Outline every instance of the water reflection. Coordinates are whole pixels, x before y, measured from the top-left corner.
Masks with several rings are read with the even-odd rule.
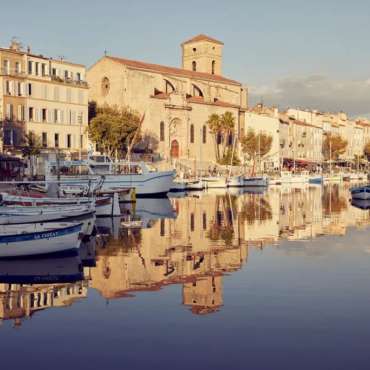
[[[263,248],[268,245],[274,246],[279,239],[304,240],[326,235],[343,235],[349,227],[367,226],[370,222],[368,207],[356,207],[350,204],[348,188],[332,185],[323,188],[319,186],[296,188],[271,188],[266,192],[221,193],[217,192],[194,193],[185,197],[141,200],[134,206],[124,205],[125,220],[142,220],[142,227],[123,227],[120,218],[97,220],[97,235],[82,243],[79,256],[38,260],[0,261],[0,320],[15,319],[15,325],[19,326],[22,318],[26,318],[43,309],[70,305],[77,300],[87,296],[89,288],[97,290],[104,299],[121,299],[133,296],[144,291],[155,291],[172,284],[182,285],[182,304],[194,314],[201,315],[217,312],[224,306],[223,291],[223,281],[225,274],[239,270],[248,260],[248,252],[251,247]]]

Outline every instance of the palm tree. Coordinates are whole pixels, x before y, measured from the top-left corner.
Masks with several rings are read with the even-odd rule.
[[[217,139],[221,132],[222,131],[221,120],[219,115],[214,113],[210,115],[207,121],[207,125],[208,125],[212,134],[213,134],[214,140],[215,149],[216,157],[217,162],[218,162],[220,157],[219,152],[219,144]]]
[[[227,111],[225,113],[221,115],[220,120],[221,129],[224,134],[224,138],[229,138],[232,133],[234,132],[235,123],[235,119],[234,115],[231,112]],[[223,153],[223,157],[225,157],[226,151],[226,149],[228,145],[227,141],[224,146]]]

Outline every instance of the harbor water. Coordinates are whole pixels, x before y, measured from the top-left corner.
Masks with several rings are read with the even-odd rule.
[[[0,322],[1,364],[3,369],[233,369],[370,369],[370,216],[368,205],[363,202],[351,203],[348,186],[332,184],[325,187],[305,184],[298,187],[271,187],[267,190],[261,189],[224,191],[217,189],[186,194],[171,194],[169,198],[139,199],[135,205],[121,205],[124,218],[97,218],[95,235],[83,241],[77,255],[70,255],[14,260],[0,260]]]

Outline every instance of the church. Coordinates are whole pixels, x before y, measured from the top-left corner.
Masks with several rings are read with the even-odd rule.
[[[106,104],[127,107],[145,116],[142,126],[143,135],[153,138],[156,143],[156,150],[164,160],[174,159],[186,161],[215,162],[216,154],[214,139],[210,133],[207,121],[210,115],[215,113],[221,115],[227,111],[232,113],[235,118],[235,127],[238,133],[244,125],[244,115],[247,108],[247,89],[239,82],[222,76],[223,43],[206,35],[199,35],[182,43],[182,68],[177,68],[110,56],[105,56],[90,67],[87,73],[87,80],[90,87],[89,99],[96,102],[100,106]]]

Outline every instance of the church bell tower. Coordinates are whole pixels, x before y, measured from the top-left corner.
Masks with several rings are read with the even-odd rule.
[[[196,72],[200,72],[217,75],[222,75],[222,54],[224,45],[222,42],[205,35],[201,34],[181,44],[182,50],[182,68]]]

